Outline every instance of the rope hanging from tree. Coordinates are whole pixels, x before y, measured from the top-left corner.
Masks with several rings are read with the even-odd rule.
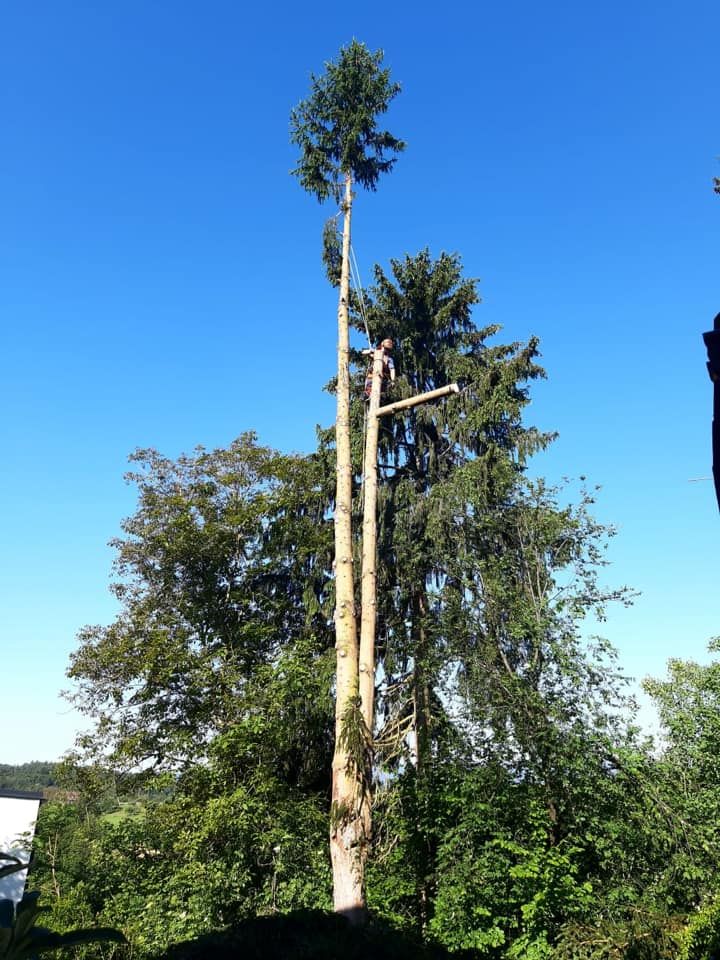
[[[350,268],[353,284],[358,294],[358,299],[361,315],[364,325],[369,347],[372,348],[372,344],[367,317],[364,295],[361,281],[359,268],[353,246],[351,244],[350,249],[351,256],[350,263]]]

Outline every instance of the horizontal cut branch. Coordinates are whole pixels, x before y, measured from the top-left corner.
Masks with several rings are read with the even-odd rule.
[[[452,383],[442,387],[402,400],[380,407],[376,410],[376,416],[380,417],[394,413],[400,410],[412,407],[432,400],[437,399],[452,393],[459,393],[460,389],[457,383]]]

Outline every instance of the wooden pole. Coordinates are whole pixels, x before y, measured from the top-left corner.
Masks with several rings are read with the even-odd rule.
[[[452,383],[442,387],[399,401],[378,408],[375,416],[380,417],[394,413],[400,410],[405,409],[454,393],[459,393],[460,389],[457,383]]]
[[[359,690],[363,720],[372,735],[374,714],[375,656],[376,615],[377,515],[378,468],[377,463],[379,420],[377,413],[379,409],[383,374],[383,349],[376,349],[373,354],[371,391],[369,400],[365,444],[363,491],[364,504],[363,509],[361,587],[361,614],[359,656]]]
[[[361,584],[361,614],[359,652],[359,689],[362,717],[372,738],[374,724],[375,652],[377,599],[377,539],[378,443],[380,417],[458,392],[460,387],[455,383],[381,407],[379,406],[383,373],[383,349],[373,351],[371,391],[368,410],[365,444],[363,530]],[[369,794],[363,798],[363,818],[368,840],[370,836],[371,821],[370,798]]]

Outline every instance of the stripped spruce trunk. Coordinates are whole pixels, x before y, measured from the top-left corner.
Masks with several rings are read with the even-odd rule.
[[[361,616],[359,658],[359,688],[361,717],[368,743],[372,744],[374,720],[376,614],[377,606],[377,546],[378,438],[380,421],[377,414],[380,404],[383,370],[383,349],[376,349],[373,354],[371,389],[367,414],[364,463],[361,591]],[[363,781],[362,816],[366,843],[370,842],[372,834],[372,806],[371,784],[367,778]]]
[[[336,605],[335,614],[337,677],[335,727],[335,744],[332,773],[332,809],[330,831],[330,846],[333,875],[334,909],[352,920],[361,920],[365,907],[363,885],[366,842],[361,808],[362,792],[362,773],[348,746],[349,734],[344,728],[352,714],[352,707],[358,697],[358,648],[354,598],[352,531],[352,474],[350,428],[349,339],[349,261],[352,202],[352,177],[346,174],[345,183],[341,276],[338,312],[338,362],[336,440],[336,501],[334,522],[336,579]]]
[[[378,439],[380,421],[377,413],[380,403],[383,369],[383,349],[374,350],[372,372],[371,391],[368,407],[365,445],[363,489],[362,567],[361,582],[361,617],[359,667],[359,685],[362,717],[368,732],[373,730],[375,681],[375,659],[377,555]]]

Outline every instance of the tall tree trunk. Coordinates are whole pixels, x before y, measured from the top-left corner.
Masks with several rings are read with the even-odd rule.
[[[380,403],[383,372],[383,349],[376,349],[373,354],[371,390],[368,406],[364,456],[361,592],[361,615],[359,657],[359,688],[361,715],[369,745],[371,745],[374,727],[376,610],[377,606],[377,537],[378,451],[379,420],[377,413]],[[365,842],[369,844],[372,834],[372,800],[370,776],[365,776],[362,786],[362,804],[361,809]],[[366,767],[372,768],[370,759]]]
[[[361,771],[349,748],[345,725],[352,721],[353,709],[358,697],[358,646],[354,599],[352,527],[352,473],[350,433],[349,340],[349,264],[352,202],[352,178],[348,174],[345,179],[344,216],[341,275],[338,314],[338,359],[336,437],[336,500],[334,520],[336,597],[335,620],[336,642],[336,699],[335,742],[332,776],[332,799],[330,833],[330,846],[333,876],[334,909],[354,921],[360,921],[364,914],[364,868],[365,846],[361,813]]]

